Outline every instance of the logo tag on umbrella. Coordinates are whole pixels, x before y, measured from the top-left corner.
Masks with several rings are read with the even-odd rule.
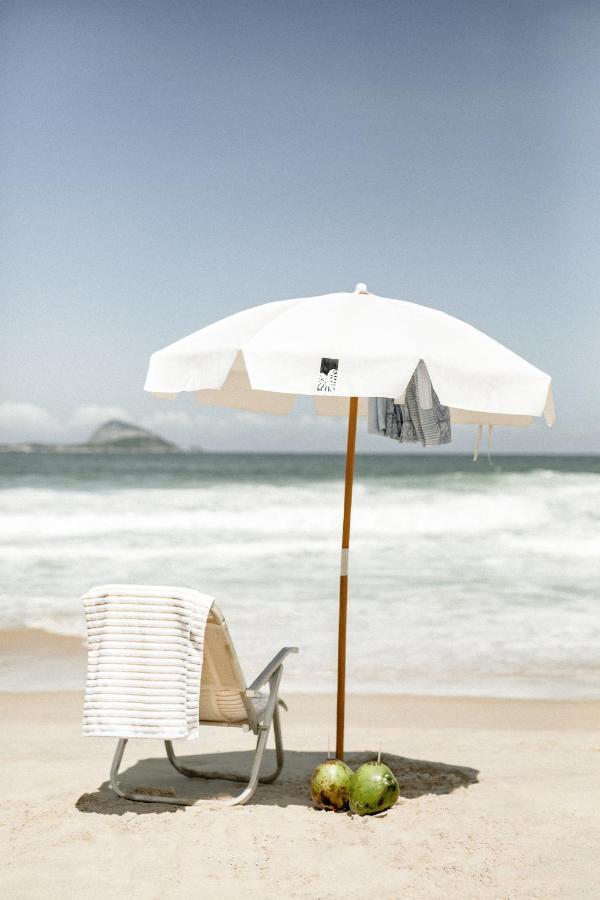
[[[320,392],[334,392],[336,387],[339,359],[329,358],[321,358],[320,372],[316,389]]]

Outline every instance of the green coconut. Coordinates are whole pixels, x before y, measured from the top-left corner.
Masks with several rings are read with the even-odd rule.
[[[381,812],[393,806],[397,801],[399,794],[399,785],[391,769],[382,762],[372,761],[364,764],[354,773],[350,786],[349,804],[351,812],[362,816]]]
[[[350,783],[353,777],[352,769],[341,760],[337,759],[328,759],[316,767],[312,775],[310,783],[313,802],[318,808],[328,810],[341,811],[348,808]]]

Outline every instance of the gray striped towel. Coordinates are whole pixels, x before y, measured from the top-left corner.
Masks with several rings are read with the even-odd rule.
[[[83,720],[83,735],[166,739],[198,737],[199,728],[199,700],[206,621],[214,599],[191,589],[160,586],[110,584],[92,588],[83,598],[88,639],[88,665]]]
[[[370,433],[377,433],[401,442],[420,442],[426,447],[443,444],[451,442],[451,426],[449,409],[441,404],[434,390],[424,361],[420,360],[406,388],[404,403],[398,403],[390,398],[369,398],[368,429]]]

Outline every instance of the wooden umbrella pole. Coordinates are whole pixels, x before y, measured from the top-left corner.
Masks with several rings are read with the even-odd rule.
[[[340,577],[339,600],[338,649],[337,706],[336,731],[336,758],[343,759],[344,754],[345,691],[346,647],[347,606],[348,596],[348,562],[350,535],[351,512],[357,421],[358,397],[351,397],[349,402],[348,428],[345,473],[345,484]]]

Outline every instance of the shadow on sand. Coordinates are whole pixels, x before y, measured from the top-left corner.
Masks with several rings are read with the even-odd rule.
[[[174,770],[165,757],[143,759],[123,770],[120,779],[124,786],[144,792],[179,793],[205,801],[218,800],[239,792],[241,786],[228,781],[187,779]],[[410,759],[384,752],[382,759],[393,771],[399,783],[401,798],[412,799],[427,794],[448,794],[461,787],[467,787],[477,782],[478,771],[472,768],[430,761]],[[250,805],[267,805],[285,807],[292,805],[308,807],[312,805],[308,784],[312,771],[323,759],[323,753],[306,751],[286,751],[285,766],[277,782],[271,785],[260,785],[250,801]],[[121,816],[129,811],[139,814],[157,814],[174,812],[183,808],[174,804],[135,802],[117,797],[105,781],[96,792],[83,794],[75,803],[79,811]],[[249,751],[182,757],[181,761],[195,767],[225,771],[249,772],[253,754]],[[376,758],[376,752],[348,752],[344,758],[354,770],[364,762]],[[272,759],[267,759],[263,771],[271,771]],[[268,752],[265,757],[275,756]]]

